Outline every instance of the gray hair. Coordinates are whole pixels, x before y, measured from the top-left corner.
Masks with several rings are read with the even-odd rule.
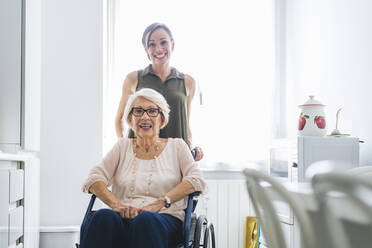
[[[132,129],[130,116],[132,108],[134,103],[137,98],[141,97],[152,102],[158,106],[161,112],[160,114],[161,114],[163,122],[159,129],[161,129],[165,127],[168,124],[169,116],[170,109],[168,104],[165,99],[161,94],[154,90],[149,88],[144,88],[140,90],[129,96],[124,112],[123,118],[129,126],[130,128],[131,126]]]

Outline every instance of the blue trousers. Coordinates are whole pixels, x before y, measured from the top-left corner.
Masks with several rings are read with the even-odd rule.
[[[118,213],[110,209],[101,209],[96,212],[90,217],[83,235],[81,238],[81,248],[169,248],[174,248],[183,241],[183,232],[182,221],[168,214],[161,214],[150,212],[142,212],[132,220],[122,219]]]

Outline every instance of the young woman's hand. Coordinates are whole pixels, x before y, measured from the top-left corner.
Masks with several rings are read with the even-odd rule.
[[[204,154],[201,148],[200,147],[196,147],[193,149],[195,152],[194,160],[196,161],[199,161],[203,158]]]

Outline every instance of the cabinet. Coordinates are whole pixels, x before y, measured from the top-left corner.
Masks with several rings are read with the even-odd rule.
[[[39,161],[36,157],[24,154],[10,154],[0,153],[0,248],[13,247],[38,247],[39,239]]]
[[[23,221],[24,177],[24,172],[19,162],[11,161],[2,161],[1,163],[3,168],[0,169],[0,196],[1,194],[0,203],[0,224],[1,230],[0,247],[7,247],[11,245],[16,244],[22,243],[21,239],[24,233],[23,226]]]
[[[307,169],[314,163],[318,161],[328,160],[337,161],[342,169],[357,167],[359,166],[359,139],[354,137],[339,138],[335,137],[324,137],[306,136],[289,139],[284,139],[276,140],[271,144],[270,153],[269,166],[268,171],[270,175],[289,182],[303,182],[308,181],[305,174]]]
[[[301,182],[307,182],[310,180],[306,176],[306,170],[315,162],[326,160],[338,161],[334,164],[339,166],[338,170],[344,170],[359,166],[359,139],[354,137],[339,138],[333,137],[309,137],[299,137],[295,139],[276,140],[273,144],[270,150],[269,174],[283,181],[296,183]],[[285,203],[281,202],[274,202],[275,210],[282,224],[282,229],[284,233],[287,244],[289,244],[288,248],[297,248],[301,247],[299,227],[297,222],[293,215],[292,209]],[[261,243],[266,244],[262,236]]]
[[[20,151],[40,151],[40,89],[41,67],[41,0],[0,0],[0,138],[0,248],[10,247],[25,248],[39,247],[39,199],[40,177],[39,160],[35,154]]]

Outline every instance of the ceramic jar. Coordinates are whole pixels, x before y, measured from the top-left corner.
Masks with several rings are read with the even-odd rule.
[[[314,99],[314,96],[309,96],[309,98],[304,104],[299,106],[301,110],[299,118],[298,127],[298,136],[322,136],[326,135],[327,131],[326,126],[326,121],[324,109],[325,105]]]

